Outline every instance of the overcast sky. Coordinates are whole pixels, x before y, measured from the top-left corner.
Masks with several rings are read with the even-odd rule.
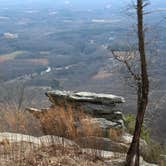
[[[31,5],[32,7],[37,5],[38,7],[41,6],[41,7],[45,5],[59,7],[59,6],[64,7],[82,8],[96,9],[105,8],[105,7],[109,8],[114,7],[114,8],[121,7],[127,5],[132,1],[137,1],[135,0],[0,0],[0,7],[2,6],[6,6],[23,5]],[[153,8],[166,8],[166,0],[150,0],[152,9]]]

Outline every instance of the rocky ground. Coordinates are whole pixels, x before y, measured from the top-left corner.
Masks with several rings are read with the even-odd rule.
[[[126,155],[132,139],[132,135],[126,132],[123,116],[122,112],[118,109],[118,105],[125,100],[121,97],[108,94],[100,94],[85,92],[55,91],[46,93],[52,104],[49,108],[45,109],[27,108],[26,111],[28,112],[40,122],[41,127],[44,136],[32,136],[9,132],[0,132],[0,165],[5,166],[11,165],[24,166],[78,166],[76,165],[85,166],[123,166],[125,161]],[[151,164],[143,160],[149,153],[148,145],[144,140],[140,140],[140,152],[142,157],[140,159],[141,166],[156,166],[155,164]],[[36,127],[32,125],[31,128]]]
[[[124,164],[126,154],[117,152],[106,151],[88,148],[82,148],[77,144],[73,141],[64,138],[53,136],[34,137],[26,135],[10,133],[0,133],[0,162],[2,166],[15,165],[24,166],[37,166],[35,165],[42,166],[78,166],[76,165],[85,166],[123,166]],[[154,166],[156,165],[147,163],[141,158],[141,166]]]

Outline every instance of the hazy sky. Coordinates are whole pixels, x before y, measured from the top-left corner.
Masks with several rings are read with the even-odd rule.
[[[41,7],[45,5],[48,6],[63,7],[83,8],[87,8],[91,9],[98,8],[112,8],[124,6],[128,4],[132,1],[137,1],[135,0],[0,0],[0,7],[3,6],[8,6],[25,5],[31,5],[33,8],[33,4],[35,6]],[[150,0],[151,4],[151,7],[156,8],[166,8],[166,0]]]

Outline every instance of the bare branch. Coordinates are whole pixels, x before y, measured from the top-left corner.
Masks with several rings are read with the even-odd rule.
[[[166,12],[166,10],[164,9],[155,9],[157,10],[153,10],[145,12],[142,14],[146,15],[154,13]]]
[[[140,80],[140,76],[133,71],[131,66],[128,62],[129,59],[130,61],[131,56],[127,56],[129,57],[128,60],[125,59],[117,55],[114,50],[111,50],[113,57],[120,62],[124,64],[126,65],[124,66],[126,66],[128,71],[134,79],[135,81],[139,81]]]
[[[149,4],[150,6],[150,2],[148,1],[146,1],[142,6],[142,8],[144,8],[148,6]]]

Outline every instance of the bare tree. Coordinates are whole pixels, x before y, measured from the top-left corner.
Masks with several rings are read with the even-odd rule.
[[[145,48],[144,32],[143,21],[143,9],[147,4],[148,3],[143,4],[143,0],[137,0],[137,17],[138,41],[138,46],[140,57],[140,65],[141,73],[137,83],[138,84],[137,97],[137,115],[135,129],[133,139],[131,145],[127,154],[126,163],[127,166],[139,166],[139,142],[141,131],[142,126],[145,113],[148,102],[149,84],[147,69],[146,57]]]
[[[138,49],[137,51],[129,50],[127,51],[126,56],[124,56],[118,53],[113,50],[111,50],[113,55],[115,59],[123,63],[126,67],[128,71],[129,72],[136,83],[137,91],[137,115],[136,120],[135,129],[132,142],[128,151],[126,159],[126,166],[139,166],[139,155],[140,157],[139,149],[139,145],[141,130],[143,123],[145,112],[147,108],[148,102],[149,86],[149,82],[147,68],[146,54],[145,47],[145,37],[144,32],[145,34],[144,27],[144,10],[143,10],[148,4],[148,2],[144,0],[137,0],[136,8],[137,14],[137,29],[138,45]],[[136,73],[131,64],[130,61],[133,57],[134,56],[138,56],[139,58],[138,64],[139,72]]]

